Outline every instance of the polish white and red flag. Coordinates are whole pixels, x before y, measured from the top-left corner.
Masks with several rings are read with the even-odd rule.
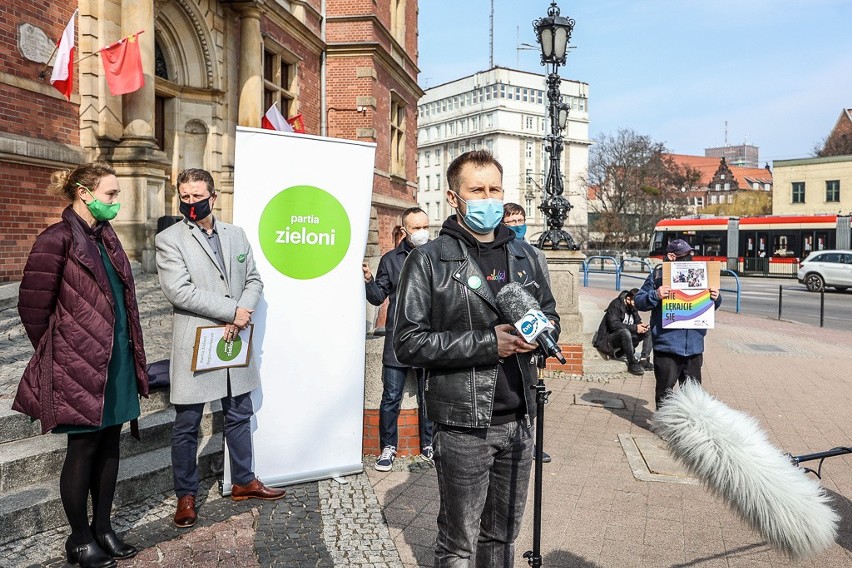
[[[75,10],[63,32],[57,48],[56,55],[50,81],[53,86],[69,100],[73,89],[74,58],[75,46],[75,18],[78,12]]]
[[[276,104],[272,104],[266,112],[262,119],[262,128],[271,130],[289,132],[294,132],[292,127],[277,108]]]

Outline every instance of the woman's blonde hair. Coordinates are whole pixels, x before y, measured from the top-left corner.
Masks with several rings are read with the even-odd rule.
[[[94,162],[80,165],[72,170],[63,170],[55,171],[51,176],[51,181],[48,187],[48,192],[53,195],[60,197],[64,197],[68,200],[73,202],[76,197],[78,189],[78,184],[87,188],[93,191],[97,186],[100,180],[107,175],[115,175],[115,170],[110,166],[104,162]]]

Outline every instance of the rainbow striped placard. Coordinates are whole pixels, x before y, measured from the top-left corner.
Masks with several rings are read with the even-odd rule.
[[[671,290],[666,298],[662,299],[662,322],[663,328],[682,329],[710,329],[714,327],[715,317],[714,303],[707,288],[703,290]]]

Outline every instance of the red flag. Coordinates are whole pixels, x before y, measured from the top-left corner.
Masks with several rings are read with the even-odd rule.
[[[300,133],[305,133],[305,130],[303,118],[301,114],[299,114],[294,116],[287,120],[287,121],[292,128],[293,132]]]
[[[75,17],[77,14],[77,10],[75,10],[63,33],[58,46],[50,81],[53,86],[68,99],[70,100],[73,87],[73,83],[75,42]]]
[[[141,88],[144,84],[144,80],[138,36],[141,31],[101,49],[100,52],[107,81],[111,94],[115,96],[133,92]]]
[[[283,116],[274,103],[266,112],[262,118],[262,128],[272,130],[278,131],[293,132],[293,129],[288,122]]]

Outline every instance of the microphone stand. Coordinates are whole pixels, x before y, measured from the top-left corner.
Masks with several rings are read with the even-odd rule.
[[[536,421],[534,467],[534,491],[533,548],[522,555],[527,559],[530,566],[537,568],[542,566],[542,559],[540,547],[541,541],[541,517],[542,495],[543,461],[544,411],[545,405],[551,392],[546,390],[544,381],[539,373],[537,384],[529,388],[536,392],[536,400],[537,416]],[[537,365],[539,369],[544,369],[547,355],[543,354],[537,358]]]
[[[808,461],[819,460],[819,464],[816,471],[810,468],[806,467],[803,468],[805,472],[813,473],[819,479],[821,479],[821,471],[823,463],[828,457],[834,457],[847,454],[852,454],[852,447],[837,447],[830,450],[811,454],[807,454],[799,456],[793,456],[788,453],[787,456],[794,465],[798,466],[803,462]]]

